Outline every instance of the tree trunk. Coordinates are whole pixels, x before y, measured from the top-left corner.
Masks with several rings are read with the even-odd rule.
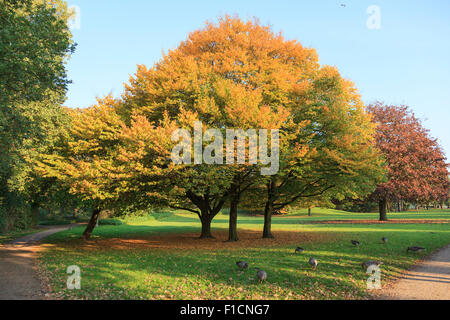
[[[208,194],[200,195],[200,196],[195,194],[191,191],[187,191],[186,196],[201,212],[195,211],[198,215],[202,226],[200,238],[204,238],[205,239],[210,238],[214,238],[211,233],[211,223],[215,216],[219,213],[228,197],[227,193],[224,194],[219,198],[212,201]],[[191,212],[192,210],[187,209]]]
[[[266,186],[267,186],[267,199],[264,214],[264,221],[263,238],[270,238],[268,239],[274,238],[274,237],[271,231],[271,227],[273,211],[274,195],[275,184],[274,181],[270,181]]]
[[[86,228],[84,232],[83,233],[82,238],[86,240],[89,240],[92,233],[97,223],[101,210],[97,208],[94,208],[93,212]]]
[[[238,241],[237,228],[237,216],[238,202],[238,197],[235,196],[231,198],[230,205],[229,229],[229,237],[228,241]]]
[[[59,210],[61,217],[64,217],[65,215],[65,205],[61,203],[60,206]]]
[[[207,214],[202,214],[201,222],[202,226],[200,238],[203,239],[209,239],[214,238],[211,233],[211,224],[212,220],[211,216],[206,213]]]
[[[35,225],[39,224],[40,217],[39,206],[37,203],[33,202],[31,205],[31,213],[33,225]]]
[[[388,221],[387,214],[387,200],[386,198],[379,200],[379,205],[380,221]]]
[[[264,214],[264,223],[263,238],[274,238],[274,237],[271,231],[271,227],[273,208],[272,199],[268,199],[266,203]]]

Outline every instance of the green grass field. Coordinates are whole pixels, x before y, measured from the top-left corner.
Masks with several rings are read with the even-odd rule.
[[[194,238],[200,229],[200,223],[194,215],[178,213],[159,214],[156,218],[142,218],[131,220],[120,226],[100,226],[94,232],[92,241],[85,243],[78,239],[84,229],[78,228],[56,234],[46,240],[45,249],[39,256],[41,274],[51,286],[53,297],[67,299],[368,299],[372,293],[365,288],[368,276],[359,264],[367,260],[382,260],[382,284],[386,285],[410,266],[433,251],[450,243],[450,210],[390,214],[390,219],[434,219],[447,220],[443,223],[403,224],[334,224],[310,223],[314,221],[360,219],[377,219],[376,214],[356,214],[333,210],[313,209],[313,217],[307,217],[301,212],[293,216],[274,217],[273,230],[277,240],[260,239],[263,217],[240,216],[238,227],[243,240],[236,244],[222,242],[229,221],[226,215],[220,215],[213,221],[213,234],[219,235],[217,240],[202,240]],[[81,270],[81,290],[66,290],[67,275],[66,270],[69,265],[78,265]],[[268,273],[267,283],[259,284],[255,279],[256,272],[254,266],[263,269]],[[419,244],[428,250],[424,253],[406,253],[406,247]],[[240,260],[246,261],[251,265],[247,271],[239,271],[234,263]],[[309,257],[314,257],[320,262],[317,270],[313,271],[308,264]],[[302,255],[293,255],[294,249],[298,244],[306,250]],[[350,242],[353,238],[362,242],[361,248],[354,248]],[[381,237],[389,237],[388,245],[382,244]]]

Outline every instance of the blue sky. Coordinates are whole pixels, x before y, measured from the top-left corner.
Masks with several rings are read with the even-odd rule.
[[[270,24],[275,31],[282,31],[286,38],[299,40],[304,46],[316,48],[322,63],[337,66],[342,75],[355,83],[367,104],[379,99],[387,103],[409,105],[422,120],[433,136],[437,138],[450,158],[450,0],[423,1],[391,0],[384,1],[370,0],[279,0],[275,1],[253,0],[204,1],[100,0],[69,0],[68,4],[80,7],[80,26],[72,31],[78,47],[68,64],[69,77],[73,82],[70,86],[66,105],[70,107],[86,107],[95,103],[95,98],[111,93],[117,97],[123,92],[123,85],[135,71],[137,63],[151,66],[161,58],[162,52],[175,47],[192,31],[201,28],[206,20],[214,21],[217,17],[226,14],[237,14],[242,18],[258,17],[263,24]],[[374,4],[380,8],[381,29],[369,29],[365,22],[370,18],[366,8]]]

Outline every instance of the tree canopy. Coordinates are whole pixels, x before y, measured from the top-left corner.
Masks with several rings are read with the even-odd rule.
[[[74,49],[70,31],[67,24],[67,20],[70,14],[64,1],[22,0],[13,1],[1,0],[0,5],[0,154],[0,205],[6,209],[4,214],[13,214],[20,208],[25,208],[31,201],[34,194],[28,186],[37,183],[33,174],[32,163],[37,155],[54,142],[60,127],[65,122],[64,115],[60,112],[61,104],[65,99],[68,81],[65,66],[65,62]],[[0,223],[5,220],[0,218]]]
[[[448,173],[445,155],[436,140],[429,135],[429,131],[423,127],[420,121],[407,106],[386,105],[378,101],[367,108],[373,116],[377,125],[376,139],[377,145],[384,155],[387,163],[387,181],[378,185],[372,197],[379,200],[380,212],[380,220],[387,220],[386,211],[387,200],[404,200],[417,202],[422,200],[433,201],[439,201],[448,196]]]

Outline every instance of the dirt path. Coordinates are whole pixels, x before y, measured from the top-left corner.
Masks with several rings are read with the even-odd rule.
[[[417,265],[389,288],[385,289],[378,295],[377,299],[388,300],[450,300],[450,246],[448,246],[434,254],[427,260],[422,262]]]
[[[37,277],[35,267],[35,262],[36,254],[39,249],[38,242],[52,234],[68,229],[70,226],[57,226],[51,227],[44,231],[19,238],[5,245],[0,245],[0,300],[38,300],[44,298],[45,293],[41,287],[41,283]]]

